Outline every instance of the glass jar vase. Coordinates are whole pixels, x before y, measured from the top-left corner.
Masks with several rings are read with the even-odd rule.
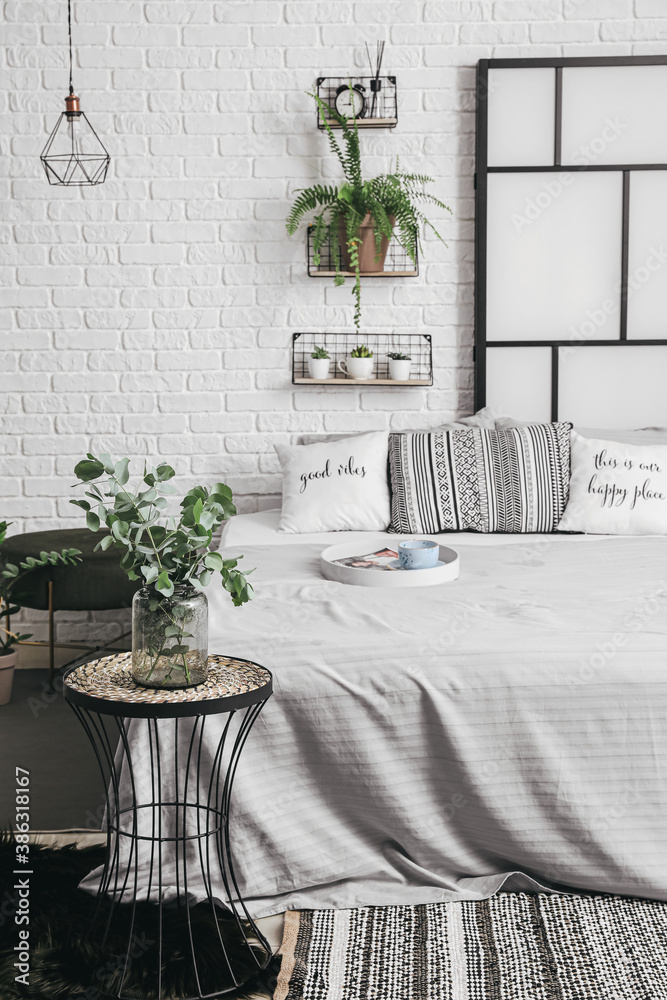
[[[208,607],[206,595],[187,584],[176,584],[172,596],[166,597],[152,587],[145,587],[135,593],[132,604],[132,676],[136,683],[153,688],[180,688],[198,685],[206,679],[208,656]]]

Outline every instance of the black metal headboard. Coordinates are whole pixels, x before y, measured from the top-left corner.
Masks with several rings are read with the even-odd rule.
[[[667,88],[667,55],[627,57],[480,60],[477,71],[475,396],[476,408],[489,404],[517,416],[530,419],[569,419],[595,426],[667,424],[667,322],[667,131],[663,122]]]

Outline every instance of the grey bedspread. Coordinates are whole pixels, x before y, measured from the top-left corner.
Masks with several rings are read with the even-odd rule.
[[[232,809],[233,843],[240,883],[256,916],[294,909],[440,901],[490,895],[505,883],[517,888],[556,885],[667,899],[667,539],[552,539],[488,546],[468,538],[460,545],[461,575],[457,582],[433,588],[392,591],[343,586],[320,578],[318,545],[246,548],[245,565],[255,567],[256,600],[242,610],[211,594],[211,650],[254,659],[274,671],[275,693],[250,735],[239,770]]]

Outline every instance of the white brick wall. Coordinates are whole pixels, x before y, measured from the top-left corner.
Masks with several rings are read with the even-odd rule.
[[[48,188],[37,157],[60,111],[67,84],[66,0],[6,0],[2,6],[0,214],[0,516],[16,520],[27,530],[81,522],[68,500],[74,462],[88,449],[173,460],[183,484],[196,478],[228,480],[244,511],[272,504],[280,486],[271,445],[305,432],[431,425],[471,409],[474,101],[474,64],[482,56],[663,52],[667,43],[667,0],[217,0],[74,0],[75,90],[113,157],[107,184],[88,191]],[[398,75],[401,120],[396,131],[362,134],[366,171],[382,171],[400,153],[403,165],[433,174],[436,192],[454,211],[443,224],[448,248],[428,238],[420,278],[363,282],[365,330],[423,330],[433,334],[436,369],[433,389],[316,391],[291,387],[289,347],[293,330],[350,329],[353,311],[350,290],[305,275],[303,236],[288,240],[283,224],[294,188],[338,173],[305,92],[319,73],[366,69],[362,42],[388,41],[385,69]]]

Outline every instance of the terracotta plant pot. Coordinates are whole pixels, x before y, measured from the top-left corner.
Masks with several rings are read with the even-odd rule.
[[[381,252],[376,258],[375,229],[375,224],[369,212],[356,232],[360,240],[358,251],[360,274],[383,271],[389,244],[389,238],[382,237]],[[343,218],[339,222],[339,237],[341,249],[341,261],[343,270],[350,271],[354,270],[351,262],[348,248],[345,222]],[[393,228],[395,224],[395,217],[389,216]]]
[[[11,699],[12,687],[15,668],[17,660],[17,652],[15,651],[0,656],[0,706],[8,704]]]

